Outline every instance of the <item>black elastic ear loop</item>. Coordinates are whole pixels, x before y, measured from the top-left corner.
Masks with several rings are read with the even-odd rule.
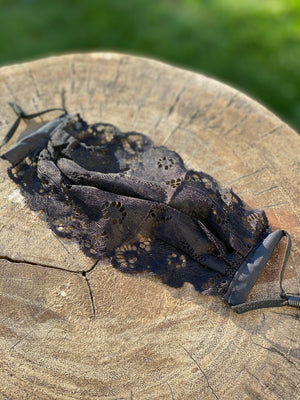
[[[262,308],[277,307],[287,306],[300,307],[300,295],[287,294],[284,289],[282,284],[283,280],[284,273],[290,254],[292,244],[290,234],[283,230],[283,236],[286,236],[287,240],[287,244],[279,276],[280,294],[271,298],[266,298],[261,300],[245,303],[239,304],[231,307],[234,311],[238,313],[242,313],[253,310]]]
[[[4,146],[12,137],[17,129],[22,119],[32,119],[42,115],[49,112],[56,111],[62,111],[66,114],[68,113],[67,112],[65,108],[52,108],[38,112],[31,114],[27,114],[22,110],[20,106],[15,103],[11,102],[9,104],[13,109],[17,117],[16,121],[14,123],[3,139],[0,143],[0,148]]]

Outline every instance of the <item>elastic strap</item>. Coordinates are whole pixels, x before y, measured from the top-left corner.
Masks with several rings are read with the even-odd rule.
[[[287,240],[287,244],[279,276],[279,280],[280,294],[276,295],[271,298],[267,298],[252,302],[239,304],[231,307],[234,311],[238,313],[242,313],[253,310],[263,308],[289,306],[300,307],[300,296],[298,295],[287,294],[283,287],[283,282],[284,272],[290,255],[291,247],[291,238],[289,233],[283,230],[283,236],[286,236]]]
[[[10,140],[17,129],[22,119],[32,119],[42,115],[49,112],[56,111],[64,111],[64,113],[68,113],[67,112],[64,108],[53,108],[45,110],[35,113],[31,114],[27,114],[22,110],[20,106],[15,103],[10,102],[9,104],[13,109],[17,117],[16,121],[14,123],[3,139],[0,143],[0,148],[2,147]]]

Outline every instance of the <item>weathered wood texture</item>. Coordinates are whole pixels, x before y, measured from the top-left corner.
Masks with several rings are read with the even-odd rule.
[[[299,312],[296,308],[267,309],[236,316],[219,298],[203,297],[187,284],[181,289],[171,289],[157,281],[141,276],[129,276],[112,269],[108,263],[95,262],[83,255],[75,243],[56,237],[47,226],[41,214],[30,212],[15,185],[7,176],[5,160],[0,165],[0,303],[0,398],[12,400],[35,399],[43,400],[182,399],[196,400],[297,399],[300,378],[299,349]],[[70,113],[80,112],[89,123],[100,121],[111,122],[124,131],[135,130],[149,135],[157,145],[164,144],[177,151],[190,167],[210,173],[225,187],[231,187],[253,207],[265,209],[272,227],[286,229],[291,233],[294,245],[284,285],[291,291],[299,292],[300,196],[300,137],[284,123],[263,107],[240,92],[204,76],[146,59],[121,55],[102,53],[56,57],[0,69],[0,103],[1,109],[0,138],[6,133],[15,117],[7,101],[15,101],[29,113],[61,105],[61,92],[65,92],[66,106]],[[281,242],[251,296],[270,295],[277,290],[277,276],[284,249]],[[22,122],[20,131],[27,126]]]

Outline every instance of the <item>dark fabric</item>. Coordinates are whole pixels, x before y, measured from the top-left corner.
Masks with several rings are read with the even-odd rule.
[[[153,274],[161,276],[164,282],[175,287],[180,287],[185,282],[191,282],[197,290],[209,294],[225,291],[239,267],[251,252],[269,233],[268,222],[264,212],[248,208],[237,195],[229,189],[221,189],[216,181],[206,173],[186,169],[180,155],[162,146],[155,146],[149,138],[142,134],[134,132],[121,133],[114,125],[101,123],[89,125],[78,116],[63,115],[21,139],[14,147],[1,156],[12,163],[9,174],[20,186],[31,210],[44,210],[50,227],[57,235],[76,240],[86,255],[95,258],[110,257],[114,267],[129,273],[147,270]]]

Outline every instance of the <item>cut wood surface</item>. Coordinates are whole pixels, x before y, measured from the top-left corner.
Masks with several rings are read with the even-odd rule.
[[[8,178],[6,170],[9,164],[1,159],[0,169],[0,399],[19,400],[29,399],[48,400],[146,400],[150,399],[195,400],[299,399],[300,359],[299,309],[288,307],[259,310],[240,315],[235,314],[221,298],[200,295],[189,283],[177,290],[145,275],[126,275],[112,268],[108,261],[96,261],[84,256],[76,243],[56,236],[48,227],[42,212],[32,212],[27,206],[16,184]],[[268,110],[237,90],[204,76],[151,60],[125,55],[100,53],[59,56],[0,69],[0,139],[4,136],[16,118],[8,102],[16,102],[28,113],[61,106],[63,93],[68,113],[79,113],[90,123],[103,121],[115,124],[123,131],[138,131],[150,136],[157,145],[163,144],[178,152],[189,167],[209,173],[224,187],[230,187],[252,207],[266,210],[272,229],[284,229],[290,232],[293,242],[293,249],[285,275],[284,285],[287,291],[299,293],[300,199],[300,136]],[[278,291],[278,274],[285,247],[284,239],[279,245],[251,294],[252,299],[269,296]],[[33,124],[42,121],[38,118],[34,121],[22,122],[18,132]],[[44,121],[54,116],[42,116]]]

